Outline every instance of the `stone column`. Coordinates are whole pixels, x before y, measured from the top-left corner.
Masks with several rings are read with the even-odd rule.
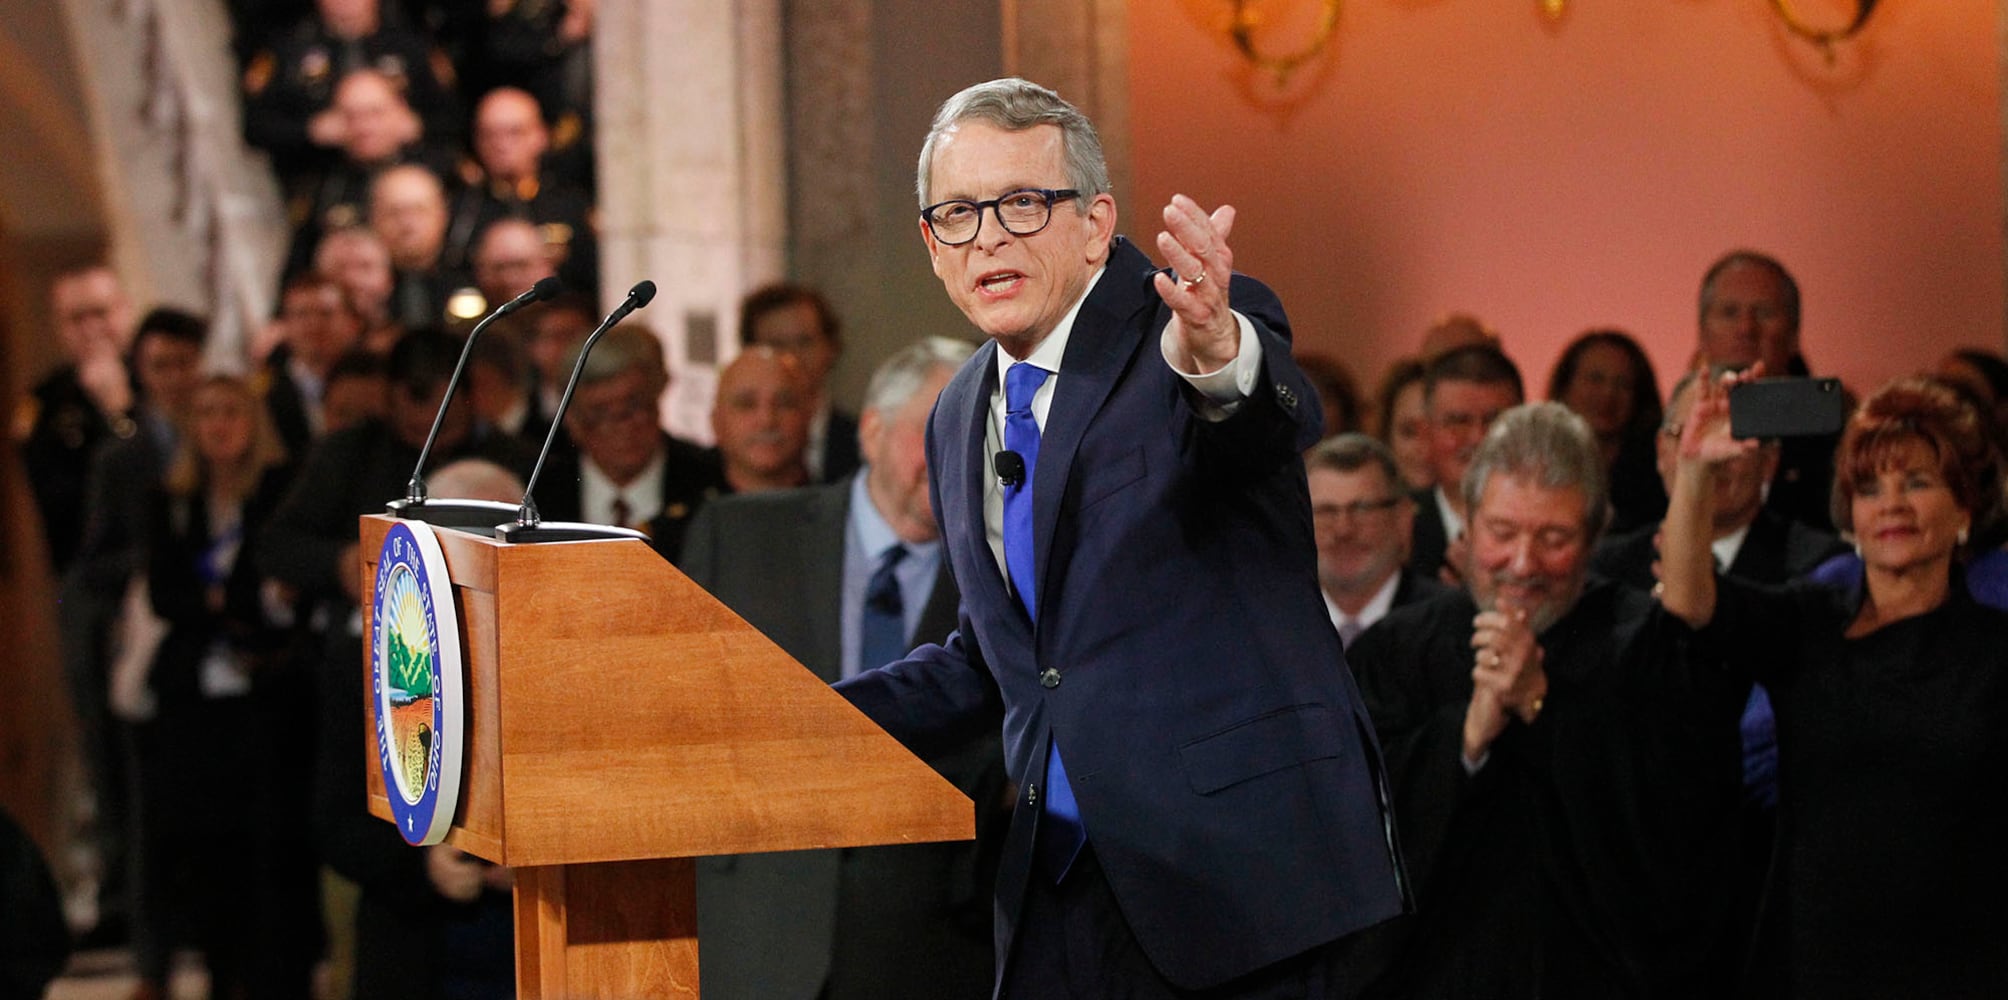
[[[709,414],[718,365],[734,353],[737,300],[744,290],[784,273],[786,188],[780,0],[601,0],[595,34],[596,141],[599,161],[602,297],[610,307],[636,282],[645,278],[657,282],[657,298],[632,319],[655,331],[664,342],[674,383],[663,405],[663,424],[679,436],[710,442]]]
[[[838,405],[854,409],[872,369],[889,354],[925,335],[975,336],[932,273],[920,236],[913,171],[935,107],[962,87],[1001,75],[999,9],[995,3],[940,3],[935,0],[790,0],[788,7],[788,84],[793,278],[823,290],[844,321],[844,351],[832,382]]]
[[[1004,22],[1002,36],[1004,73],[1030,79],[1055,90],[1093,119],[1102,140],[1116,198],[1125,218],[1141,219],[1140,211],[1148,210],[1153,221],[1157,207],[1130,204],[1130,157],[1127,62],[1127,0],[1000,0]],[[1154,221],[1149,233],[1131,232],[1133,239],[1155,234]]]

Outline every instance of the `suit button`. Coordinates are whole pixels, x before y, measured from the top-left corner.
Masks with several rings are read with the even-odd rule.
[[[1039,682],[1045,689],[1055,689],[1061,684],[1061,675],[1057,669],[1049,667],[1041,671],[1039,675]]]
[[[1279,403],[1285,410],[1294,410],[1297,404],[1297,400],[1293,391],[1286,384],[1278,383],[1276,387],[1276,396]]]

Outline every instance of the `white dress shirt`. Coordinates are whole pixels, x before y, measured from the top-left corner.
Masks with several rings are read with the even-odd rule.
[[[1032,412],[1043,436],[1067,343],[1080,308],[1106,272],[1106,268],[1097,271],[1080,298],[1027,358],[1014,358],[999,345],[995,385],[990,400],[990,419],[986,433],[986,453],[991,465],[984,496],[985,533],[1000,570],[1008,581],[1003,536],[1003,493],[994,466],[994,456],[1001,450],[1006,416],[1005,377],[1010,366],[1021,361],[1053,373],[1038,388],[1032,402]],[[1176,346],[1167,327],[1159,347],[1168,367],[1185,379],[1204,397],[1201,413],[1207,420],[1223,420],[1243,401],[1251,396],[1261,368],[1262,346],[1246,316],[1233,312],[1241,334],[1236,359],[1216,372],[1201,374],[1182,372],[1173,361]]]

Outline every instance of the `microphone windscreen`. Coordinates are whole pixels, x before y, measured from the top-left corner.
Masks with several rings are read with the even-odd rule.
[[[563,283],[556,275],[540,278],[533,286],[530,301],[535,302],[549,301],[559,295],[563,288]]]
[[[629,293],[629,298],[632,302],[633,308],[638,309],[645,307],[656,294],[656,286],[653,281],[644,279],[632,287]]]
[[[1003,450],[996,453],[993,458],[993,463],[999,478],[1006,485],[1017,485],[1023,481],[1025,473],[1025,464],[1022,456],[1011,450]]]

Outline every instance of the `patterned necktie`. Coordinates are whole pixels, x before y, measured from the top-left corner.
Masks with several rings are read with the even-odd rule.
[[[1034,484],[1041,433],[1032,407],[1033,398],[1050,373],[1038,367],[1020,362],[1007,369],[1005,380],[1006,412],[1004,446],[1023,460],[1024,474],[1017,484],[1004,487],[1003,536],[1006,565],[1013,588],[1029,617],[1036,623],[1038,616],[1033,507]],[[1047,829],[1038,837],[1043,861],[1056,882],[1063,879],[1086,840],[1085,828],[1055,739],[1050,744],[1044,812]]]
[[[617,496],[611,503],[611,510],[612,524],[622,527],[630,527],[632,519],[632,509],[624,497]]]
[[[909,552],[903,545],[896,544],[884,551],[866,589],[862,611],[858,671],[869,670],[900,659],[907,651],[904,617],[905,606],[896,569]]]

